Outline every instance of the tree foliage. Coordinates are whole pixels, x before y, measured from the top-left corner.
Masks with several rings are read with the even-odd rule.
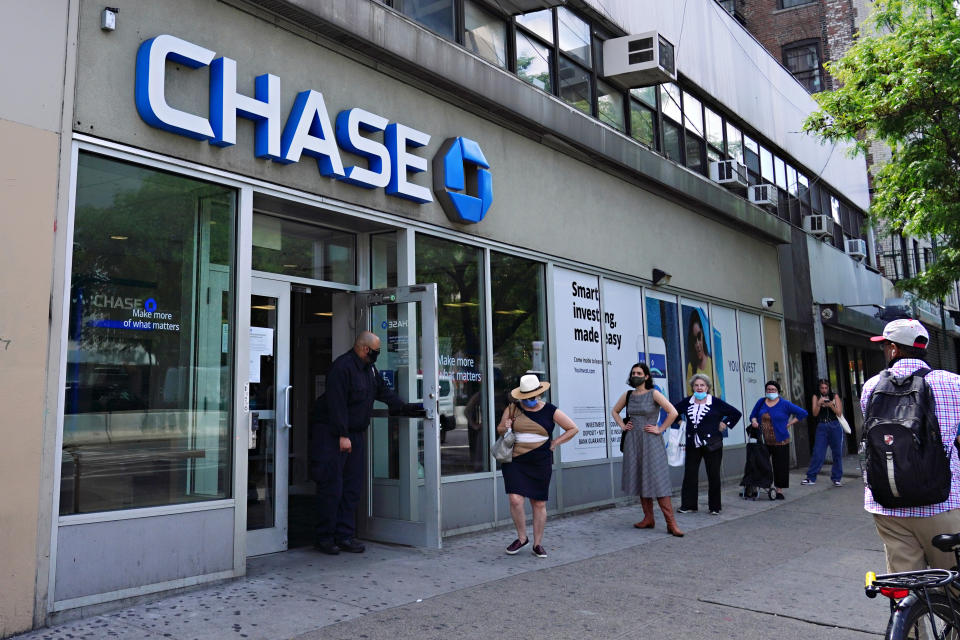
[[[930,299],[942,296],[960,276],[960,19],[952,0],[878,0],[858,39],[844,57],[826,66],[841,87],[813,96],[821,108],[807,119],[803,129],[829,141],[852,141],[855,152],[866,153],[874,141],[884,142],[892,151],[891,161],[876,170],[871,216],[889,231],[935,239],[937,248],[935,264],[902,285]]]

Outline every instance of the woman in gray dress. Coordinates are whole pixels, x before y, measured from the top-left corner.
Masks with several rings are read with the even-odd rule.
[[[622,395],[613,408],[612,415],[622,430],[623,446],[622,475],[622,488],[624,492],[640,497],[644,518],[641,522],[634,523],[634,527],[642,529],[655,527],[653,499],[657,499],[667,524],[667,531],[678,538],[685,534],[677,527],[671,500],[672,489],[665,447],[662,435],[678,417],[678,412],[665,396],[653,388],[653,381],[646,363],[637,363],[631,369],[627,384],[633,389]],[[667,414],[662,424],[657,423],[662,408]],[[623,420],[620,414],[625,406],[627,410],[627,421]]]

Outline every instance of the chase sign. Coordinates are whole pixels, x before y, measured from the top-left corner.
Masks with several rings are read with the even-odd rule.
[[[141,43],[136,57],[135,104],[140,117],[151,126],[222,147],[235,145],[237,117],[254,121],[254,156],[280,164],[297,163],[305,154],[316,161],[319,173],[365,189],[384,189],[387,194],[422,204],[434,201],[430,189],[410,181],[410,175],[428,171],[428,160],[413,151],[430,143],[431,135],[359,108],[343,109],[332,122],[321,93],[312,89],[298,92],[286,121],[281,116],[281,80],[277,75],[265,74],[255,77],[253,98],[237,92],[237,61],[171,35],[160,35]],[[492,182],[488,164],[476,142],[463,138],[452,138],[443,145],[434,162],[434,189],[447,215],[457,223],[475,223],[482,219],[492,202]],[[171,107],[166,98],[167,60],[194,69],[209,67],[209,113],[206,117]],[[344,166],[341,150],[362,158],[361,164]]]

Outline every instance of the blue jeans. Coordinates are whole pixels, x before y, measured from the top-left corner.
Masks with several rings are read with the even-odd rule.
[[[834,420],[827,422],[820,422],[817,427],[813,452],[809,467],[806,476],[809,481],[814,482],[824,462],[828,443],[832,452],[833,462],[831,473],[831,479],[834,483],[842,480],[843,439],[843,430],[838,421]]]

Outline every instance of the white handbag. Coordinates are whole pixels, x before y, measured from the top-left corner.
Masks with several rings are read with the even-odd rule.
[[[684,465],[685,461],[686,433],[686,423],[682,422],[679,426],[671,426],[668,430],[667,453],[668,465],[675,467],[680,467]]]
[[[852,429],[845,417],[842,414],[837,416],[838,421],[845,434],[850,435],[852,434]]]

